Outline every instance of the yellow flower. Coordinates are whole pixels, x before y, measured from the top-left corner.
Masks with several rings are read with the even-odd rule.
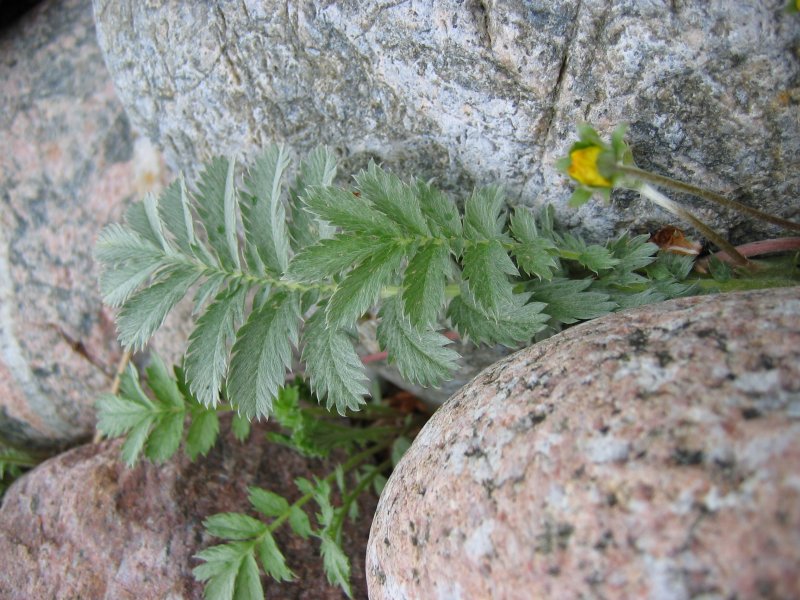
[[[592,187],[603,187],[608,188],[612,187],[612,183],[608,179],[601,175],[598,169],[597,164],[598,157],[603,150],[600,146],[590,146],[574,150],[570,154],[570,158],[571,162],[567,169],[567,174],[574,179],[583,184]]]

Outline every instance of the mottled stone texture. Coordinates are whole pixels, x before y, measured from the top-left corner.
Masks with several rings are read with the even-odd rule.
[[[265,425],[256,425],[250,441],[243,445],[233,439],[225,420],[222,439],[208,456],[193,464],[181,455],[158,467],[145,462],[130,470],[119,462],[120,443],[110,442],[76,448],[43,464],[11,486],[0,509],[0,554],[3,564],[0,574],[0,597],[7,600],[58,599],[201,599],[203,587],[192,578],[191,570],[201,562],[191,557],[203,548],[221,542],[204,534],[201,520],[220,511],[244,511],[255,516],[247,500],[247,486],[257,485],[281,493],[291,501],[300,496],[292,482],[295,477],[324,476],[330,467],[319,461],[310,461],[287,449],[265,441]],[[303,541],[279,529],[275,537],[298,581],[282,585],[263,579],[267,598],[316,600],[344,598],[342,591],[327,584],[315,541]],[[354,598],[367,597],[363,561],[370,520],[375,504],[374,497],[364,496],[358,524],[346,527],[344,547],[352,562]]]
[[[783,12],[784,0],[751,2],[603,0],[530,2],[523,0],[420,0],[411,2],[341,1],[186,3],[94,0],[99,39],[121,99],[133,121],[162,146],[172,167],[193,172],[201,161],[216,153],[249,154],[272,139],[285,140],[301,152],[324,142],[342,154],[347,172],[374,157],[404,175],[431,177],[463,197],[475,183],[501,182],[514,200],[535,206],[554,201],[563,219],[601,237],[628,225],[646,228],[671,217],[626,198],[610,211],[595,204],[576,213],[565,206],[572,187],[552,167],[574,137],[575,123],[588,120],[607,132],[618,122],[632,123],[630,138],[641,166],[699,183],[790,217],[798,216],[799,174],[791,166],[800,151],[798,20]],[[753,237],[755,230],[729,214],[703,209],[704,215],[738,239]]]
[[[576,327],[525,350],[488,369],[441,408],[421,432],[389,480],[378,506],[366,554],[370,599],[457,598],[643,598],[673,600],[696,598],[800,598],[800,292],[798,288],[677,300],[616,314]]]
[[[112,313],[101,305],[92,251],[97,234],[107,222],[120,220],[126,202],[156,185],[165,173],[154,147],[134,133],[116,96],[96,41],[90,2],[79,0],[45,2],[0,35],[0,203],[0,436],[22,443],[44,446],[68,444],[89,436],[94,426],[93,404],[98,392],[108,389],[119,354]]]

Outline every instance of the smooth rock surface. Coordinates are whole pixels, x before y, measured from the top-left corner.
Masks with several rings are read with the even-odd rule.
[[[202,161],[219,153],[248,155],[271,140],[283,140],[302,152],[322,142],[333,147],[343,156],[345,176],[374,157],[404,176],[429,177],[463,197],[475,184],[504,183],[512,201],[533,205],[554,202],[563,220],[601,238],[629,225],[654,231],[658,222],[675,220],[626,196],[612,211],[596,203],[575,212],[565,206],[572,187],[552,166],[573,141],[576,123],[588,120],[607,133],[618,122],[632,123],[630,136],[639,165],[706,186],[789,217],[797,217],[800,173],[792,166],[800,150],[800,58],[798,17],[784,13],[782,0],[732,3],[720,0],[583,2],[503,0],[425,0],[409,2],[343,1],[185,3],[94,0],[99,40],[120,97],[133,121],[164,149],[171,167],[193,173]],[[730,213],[704,207],[701,214],[737,240],[751,241],[769,228],[747,224]]]
[[[192,464],[181,454],[159,467],[145,462],[129,470],[119,460],[120,443],[114,441],[79,447],[46,462],[16,482],[7,493],[0,508],[0,554],[4,566],[0,571],[0,597],[9,600],[57,598],[112,599],[202,599],[202,585],[195,581],[190,571],[201,562],[191,557],[203,548],[221,542],[204,534],[201,520],[220,511],[244,511],[255,516],[247,500],[247,486],[255,485],[281,493],[292,501],[300,495],[292,483],[295,477],[325,476],[327,469],[321,461],[309,461],[290,450],[265,441],[266,425],[256,425],[249,441],[241,445],[228,432],[208,455]],[[289,536],[281,528],[275,537],[297,579],[294,583],[277,585],[273,580],[263,581],[267,598],[304,599],[342,599],[341,590],[329,586],[321,566],[316,543]],[[366,598],[363,558],[375,500],[364,498],[358,523],[345,529],[345,552],[351,557],[354,598]]]
[[[611,315],[571,329],[516,354],[490,368],[444,405],[429,421],[393,473],[379,501],[366,555],[370,599],[455,598],[642,598],[659,599],[800,598],[800,287],[678,300]]]
[[[135,133],[117,98],[97,45],[90,2],[85,0],[45,1],[0,35],[0,198],[0,437],[30,445],[46,447],[70,445],[91,435],[94,425],[94,404],[97,394],[108,389],[121,353],[117,343],[112,312],[102,306],[97,283],[98,271],[92,257],[94,242],[103,225],[120,219],[128,202],[161,184],[166,174],[162,159],[150,142]],[[173,333],[160,348],[169,361],[176,354],[168,345],[181,337]]]

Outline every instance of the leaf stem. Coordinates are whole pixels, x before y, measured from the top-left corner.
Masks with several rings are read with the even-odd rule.
[[[342,472],[346,474],[358,466],[368,458],[377,453],[387,448],[394,442],[394,438],[390,437],[383,442],[350,457],[342,466]],[[267,530],[271,533],[278,529],[289,517],[291,511],[288,511],[274,520],[268,525]],[[305,494],[291,505],[300,508],[314,497],[314,493],[310,492]],[[331,482],[335,480],[336,475],[335,471],[325,477],[322,481]]]
[[[343,500],[333,528],[332,529],[338,533],[343,524],[344,516],[349,513],[349,508],[362,492],[370,486],[376,477],[382,473],[392,465],[392,459],[390,458],[380,464],[368,474],[362,478],[356,486],[347,495]]]

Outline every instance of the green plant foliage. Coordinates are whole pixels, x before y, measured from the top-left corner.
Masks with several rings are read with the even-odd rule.
[[[122,459],[129,466],[133,466],[143,453],[150,460],[160,463],[170,458],[178,449],[183,439],[186,454],[193,460],[209,451],[217,439],[219,428],[217,411],[200,403],[189,391],[183,378],[184,372],[176,368],[176,378],[171,377],[158,355],[153,355],[150,366],[146,369],[147,385],[151,394],[146,394],[133,367],[129,365],[121,378],[119,394],[102,394],[97,402],[98,418],[97,429],[107,437],[127,436],[122,448]],[[184,438],[184,429],[187,416],[191,422]]]
[[[197,318],[184,362],[189,391],[204,407],[214,407],[224,392],[247,419],[271,415],[297,347],[301,349],[307,376],[320,401],[342,414],[364,405],[366,374],[353,346],[352,330],[362,316],[381,304],[378,341],[404,377],[416,384],[437,385],[451,376],[458,357],[438,329],[448,324],[478,343],[524,344],[545,328],[596,317],[619,308],[683,294],[688,288],[679,284],[687,275],[663,269],[653,278],[650,271],[659,261],[655,247],[642,238],[624,237],[605,245],[587,243],[573,235],[556,233],[549,209],[536,218],[528,209],[517,207],[509,221],[500,187],[479,188],[466,200],[463,217],[452,200],[422,181],[405,182],[373,164],[355,176],[353,189],[332,186],[336,162],[325,148],[311,152],[290,184],[290,154],[280,145],[267,148],[244,173],[242,186],[236,186],[236,166],[233,160],[215,159],[202,171],[194,195],[180,179],[158,199],[150,196],[127,212],[125,225],[110,225],[100,236],[95,254],[103,266],[100,285],[107,304],[118,308],[119,339],[127,348],[140,349],[161,324],[169,311],[193,290]],[[165,456],[175,443],[178,417],[166,421],[170,409],[133,396],[126,402],[137,403],[126,456],[132,461],[143,448],[153,456]]]
[[[376,450],[372,449],[353,456],[345,463],[339,465],[325,478],[312,481],[299,477],[295,482],[301,496],[293,502],[274,492],[256,487],[249,488],[249,502],[261,518],[257,519],[243,513],[220,513],[206,519],[203,524],[208,534],[224,539],[225,543],[207,548],[195,556],[204,562],[193,570],[194,577],[205,582],[205,596],[207,600],[228,600],[234,598],[254,599],[264,597],[258,568],[277,582],[290,581],[296,577],[288,565],[274,538],[275,530],[287,524],[293,534],[303,539],[316,538],[319,544],[323,567],[329,582],[339,587],[351,598],[350,561],[342,547],[342,530],[347,514],[355,515],[356,500],[363,491],[369,488],[385,466],[366,469],[352,490],[347,488],[345,473],[360,467]],[[337,482],[341,501],[335,505],[332,499],[332,482]],[[304,507],[313,500],[318,509],[312,520]],[[389,443],[384,443],[379,449],[385,449]]]
[[[368,422],[380,419],[382,424],[353,427],[307,401],[298,385],[280,387],[271,409],[283,432],[269,432],[267,438],[308,457],[329,458],[335,449],[344,450],[345,461],[334,465],[330,473],[322,479],[311,481],[300,477],[296,482],[301,498],[292,502],[272,491],[254,487],[249,489],[249,502],[261,518],[241,513],[227,512],[210,516],[203,523],[208,534],[223,539],[225,543],[202,550],[195,556],[203,563],[194,569],[195,578],[205,583],[205,597],[211,599],[263,599],[261,572],[279,582],[290,581],[295,578],[273,536],[274,531],[286,524],[293,534],[303,539],[316,538],[320,545],[320,556],[329,582],[340,587],[350,596],[350,561],[340,545],[346,516],[357,517],[357,498],[365,491],[385,482],[384,473],[411,442],[407,436],[414,420],[378,405],[369,405],[363,412]],[[190,393],[183,369],[176,368],[174,377],[168,373],[162,361],[154,354],[143,385],[132,366],[121,377],[119,395],[103,395],[98,402],[98,430],[108,436],[125,436],[121,457],[131,467],[142,455],[155,462],[167,460],[179,449],[182,439],[185,453],[193,460],[211,449],[219,434],[219,411],[236,411],[231,428],[238,439],[249,437],[250,423],[233,405],[204,406]],[[0,448],[0,480],[4,483],[38,461],[24,453],[8,448]],[[379,465],[371,461],[382,450],[393,457]],[[311,518],[303,507],[313,500],[320,510]],[[334,502],[331,485],[336,482],[339,502]],[[348,488],[347,473],[352,473],[355,486]],[[184,435],[185,422],[190,424]]]
[[[149,195],[128,210],[124,224],[109,225],[99,237],[95,255],[103,266],[99,284],[106,303],[118,310],[119,339],[127,349],[140,350],[184,297],[193,301],[195,321],[182,366],[172,378],[157,356],[147,370],[145,387],[131,367],[122,375],[119,393],[98,399],[98,430],[108,436],[125,436],[122,459],[131,466],[142,456],[159,463],[170,458],[182,444],[190,459],[208,453],[219,433],[219,411],[235,411],[231,429],[238,440],[248,439],[252,418],[272,417],[283,430],[267,433],[268,439],[309,457],[332,460],[340,450],[345,458],[322,479],[296,479],[299,498],[293,502],[270,490],[250,488],[251,514],[226,512],[205,519],[205,530],[223,542],[199,552],[194,576],[205,583],[206,599],[263,598],[262,573],[280,583],[296,578],[275,540],[274,532],[284,525],[302,540],[316,539],[327,579],[350,596],[350,561],[341,547],[343,523],[358,516],[357,496],[370,488],[380,493],[387,473],[409,447],[420,419],[366,400],[368,378],[353,343],[360,320],[378,318],[377,342],[405,380],[434,387],[451,377],[459,358],[443,328],[455,329],[465,341],[517,347],[578,322],[603,316],[613,311],[708,290],[735,289],[744,272],[712,259],[710,279],[692,274],[693,257],[662,253],[644,236],[625,235],[601,245],[557,229],[551,206],[536,214],[522,206],[507,214],[507,200],[498,185],[475,190],[459,213],[458,204],[425,181],[403,180],[372,163],[354,176],[352,187],[335,186],[336,162],[330,151],[318,147],[295,168],[286,148],[272,144],[245,169],[224,158],[213,159],[202,172],[192,194],[181,177],[158,198]],[[612,188],[624,185],[637,170],[620,127],[607,144],[587,125],[560,166],[581,185],[572,200],[581,205],[596,191],[608,199]],[[768,269],[747,275],[744,287],[794,284],[797,262],[790,264],[791,278]],[[19,474],[26,459],[0,448],[0,481]],[[305,383],[285,385],[298,353],[304,365]],[[360,426],[342,423],[333,412],[362,421]]]
[[[22,449],[13,447],[0,441],[0,500],[10,485],[25,472],[41,462],[44,458]]]

